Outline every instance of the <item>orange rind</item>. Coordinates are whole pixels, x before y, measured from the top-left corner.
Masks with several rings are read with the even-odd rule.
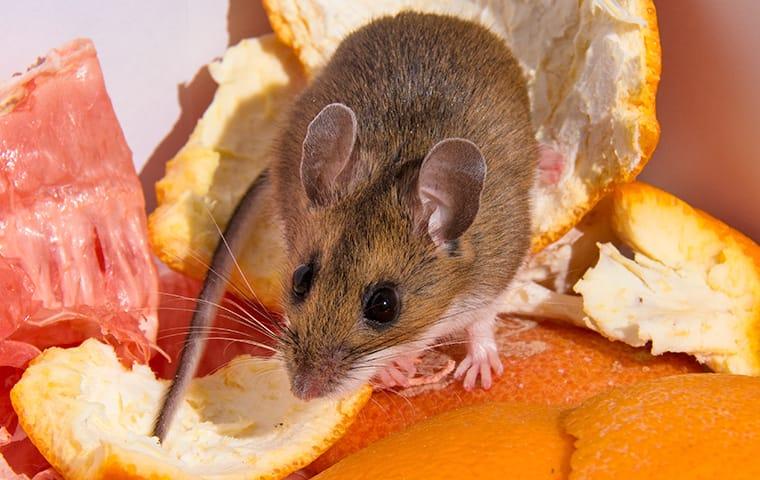
[[[316,476],[313,480],[353,479],[456,480],[468,478],[489,479],[517,478],[525,480],[559,480],[567,477],[573,439],[562,431],[560,420],[561,408],[536,405],[495,402],[453,410],[416,424],[405,430],[373,444]]]
[[[342,398],[303,402],[291,396],[286,372],[281,362],[271,359],[241,356],[211,375],[193,380],[172,428],[162,445],[150,432],[168,381],[156,379],[148,367],[135,364],[130,371],[120,363],[111,347],[90,338],[77,348],[49,348],[34,360],[11,391],[11,399],[21,425],[34,444],[55,469],[67,480],[128,479],[279,479],[308,464],[341,436],[368,398],[371,390],[367,387]]]
[[[530,403],[496,402],[463,407],[434,416],[391,435],[347,457],[315,477],[319,480],[351,478],[373,479],[430,479],[494,478],[592,480],[643,479],[662,480],[685,479],[718,479],[745,480],[760,478],[760,418],[757,414],[757,400],[760,396],[760,379],[738,375],[701,373],[669,376],[611,389],[586,400],[578,406],[567,408]]]
[[[568,414],[564,420],[565,430],[575,438],[575,450],[571,459],[571,480],[596,480],[632,478],[668,479],[730,479],[735,480],[760,478],[760,417],[757,412],[760,395],[760,378],[723,374],[691,374],[661,378],[614,390],[589,400]]]
[[[174,270],[197,279],[204,277],[220,235],[237,204],[249,186],[270,161],[272,143],[277,131],[279,117],[305,83],[300,64],[291,51],[270,34],[254,39],[246,39],[227,50],[222,59],[209,65],[209,70],[218,87],[212,102],[198,122],[187,143],[167,164],[165,176],[156,183],[158,207],[149,217],[148,226],[150,245],[158,257]],[[268,196],[261,210],[253,217],[248,242],[237,258],[237,267],[231,273],[231,281],[236,291],[272,309],[278,309],[281,286],[279,270],[284,263],[284,250],[279,229],[275,222],[271,203]]]
[[[309,467],[315,471],[322,471],[349,455],[376,441],[430,417],[466,406],[494,402],[520,402],[550,406],[572,407],[593,396],[619,386],[624,386],[666,376],[704,371],[703,367],[687,356],[672,354],[653,356],[643,349],[633,348],[619,342],[611,342],[593,332],[583,329],[530,321],[504,318],[498,324],[496,336],[505,373],[487,390],[465,391],[451,373],[434,383],[391,391],[376,391],[343,437]],[[423,374],[444,370],[449,360],[461,358],[462,352],[452,347],[445,350],[426,354],[417,368]]]
[[[633,183],[616,189],[611,198],[610,224],[617,240],[599,242],[599,259],[574,286],[574,290],[582,295],[586,326],[605,336],[635,346],[650,344],[653,353],[684,352],[692,355],[715,371],[748,375],[760,375],[760,247],[742,234],[670,194],[643,183]],[[633,252],[632,259],[623,255],[615,244],[625,246]]]

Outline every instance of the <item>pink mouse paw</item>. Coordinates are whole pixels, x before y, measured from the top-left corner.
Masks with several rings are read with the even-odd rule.
[[[565,168],[565,159],[561,154],[547,145],[541,144],[539,147],[539,160],[538,162],[539,176],[541,183],[546,185],[550,185],[558,183]]]
[[[492,385],[494,377],[500,376],[503,372],[503,366],[496,345],[479,345],[472,349],[460,363],[454,374],[457,379],[463,378],[463,386],[465,390],[469,391],[473,390],[476,386],[478,378],[483,389],[489,390]]]
[[[454,376],[458,379],[463,378],[463,386],[465,390],[470,391],[474,389],[479,377],[482,388],[487,390],[492,386],[494,377],[500,376],[503,372],[503,367],[494,335],[494,317],[478,320],[467,328],[468,338],[468,353],[456,369]]]
[[[413,378],[416,372],[416,357],[408,356],[403,356],[394,360],[389,364],[379,370],[376,375],[373,382],[376,387],[382,389],[386,389],[396,387],[408,387],[410,384],[410,379]]]

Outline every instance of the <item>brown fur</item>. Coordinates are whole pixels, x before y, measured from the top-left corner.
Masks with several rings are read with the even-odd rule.
[[[530,120],[529,101],[521,69],[502,40],[474,23],[443,16],[407,13],[377,20],[347,37],[321,72],[293,106],[278,146],[278,156],[271,173],[283,223],[290,262],[283,278],[290,293],[290,276],[297,266],[315,259],[317,267],[311,291],[303,303],[288,295],[282,300],[294,337],[284,350],[292,375],[315,375],[323,379],[328,394],[352,378],[364,375],[354,369],[365,354],[420,339],[459,295],[471,296],[473,306],[486,304],[507,286],[529,249],[530,227],[530,193],[535,179],[537,148]],[[438,251],[426,232],[415,228],[416,177],[423,159],[435,142],[452,137],[466,138],[477,144],[486,160],[487,172],[478,215],[453,252]],[[352,182],[339,185],[342,194],[337,202],[325,208],[310,207],[299,177],[303,141],[308,124],[325,106],[338,101],[353,109],[358,121],[358,171]],[[379,333],[362,323],[362,301],[369,288],[380,281],[398,284],[402,306],[398,324]]]

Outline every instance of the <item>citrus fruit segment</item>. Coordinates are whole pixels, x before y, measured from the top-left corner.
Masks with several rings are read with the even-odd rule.
[[[8,337],[42,348],[52,345],[73,344],[91,336],[110,339],[126,358],[147,362],[152,352],[149,347],[156,335],[157,277],[148,246],[144,200],[129,150],[109,99],[94,46],[89,40],[75,40],[53,50],[32,69],[0,86],[0,253],[3,293],[0,321],[0,340]]]
[[[627,258],[611,243],[601,243],[599,260],[573,288],[582,295],[587,325],[607,337],[640,347],[651,341],[652,353],[687,352],[716,371],[760,376],[760,247],[742,234],[669,194],[643,183],[633,183],[618,188],[612,195],[611,225],[619,241],[634,252],[633,258]]]
[[[655,98],[660,72],[660,48],[655,9],[651,0],[591,1],[569,2],[555,0],[546,2],[459,0],[264,0],[264,4],[274,31],[282,42],[293,48],[309,74],[317,72],[346,35],[374,18],[408,9],[425,12],[450,14],[480,22],[504,38],[519,60],[528,83],[532,114],[539,142],[550,147],[564,157],[565,167],[558,184],[541,185],[535,193],[534,249],[539,250],[565,233],[616,184],[632,180],[649,160],[659,138],[659,127],[655,114]]]
[[[249,186],[270,161],[272,143],[277,130],[277,119],[303,85],[301,66],[291,51],[270,34],[256,39],[246,39],[227,50],[222,59],[209,65],[209,70],[218,87],[212,102],[197,124],[186,145],[167,163],[165,176],[156,185],[158,207],[149,217],[149,228],[151,246],[159,258],[172,268],[197,279],[203,278],[215,247],[226,224],[235,207]],[[238,260],[241,269],[233,269],[231,281],[238,292],[250,298],[255,295],[260,302],[271,308],[277,308],[281,285],[278,270],[285,260],[278,228],[274,221],[270,205],[266,205],[260,215],[255,216],[249,240]]]
[[[156,378],[148,367],[136,364],[129,371],[119,362],[112,348],[94,340],[88,340],[78,347],[69,349],[50,348],[34,360],[10,394],[21,425],[46,459],[67,479],[160,478],[183,479],[241,479],[280,478],[310,462],[342,434],[369,396],[368,387],[342,399],[301,402],[290,394],[287,373],[277,360],[240,356],[210,376],[194,379],[173,427],[162,446],[149,434],[167,382]]]
[[[566,478],[569,470],[569,459],[572,448],[572,439],[562,431],[560,424],[560,408],[537,405],[494,402],[450,411],[416,424],[408,429],[390,436],[358,452],[318,475],[315,480],[360,478],[369,480],[376,479],[438,479],[442,480],[472,478],[489,479],[518,478],[528,480],[538,479],[557,480]]]
[[[702,367],[686,355],[670,354],[654,357],[643,349],[635,349],[619,342],[611,342],[588,330],[522,320],[504,319],[499,323],[496,336],[505,373],[487,390],[465,391],[450,373],[434,383],[402,389],[375,392],[344,436],[339,440],[310,467],[313,471],[322,471],[354,452],[382,438],[432,416],[469,405],[505,401],[560,406],[573,406],[590,397],[611,388],[669,375],[703,371]],[[427,373],[441,369],[448,361],[461,359],[464,353],[453,347],[423,356],[423,363],[417,365],[417,370]]]
[[[129,149],[107,93],[97,54],[91,40],[77,39],[50,51],[27,71],[0,85],[0,380],[0,464],[17,471],[20,478],[31,477],[47,467],[17,427],[16,415],[10,404],[9,391],[29,361],[48,345],[75,345],[88,337],[98,337],[113,344],[123,359],[147,362],[153,352],[157,329],[157,280],[153,260],[148,247],[144,199]]]
[[[760,460],[756,454],[760,449],[760,417],[757,412],[760,395],[760,379],[728,374],[691,374],[667,377],[616,389],[588,400],[564,418],[565,430],[577,439],[571,461],[571,480],[592,479],[596,480],[630,478],[748,479],[760,478]]]

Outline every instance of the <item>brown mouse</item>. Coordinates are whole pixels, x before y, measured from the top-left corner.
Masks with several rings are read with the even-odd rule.
[[[224,275],[245,231],[246,220],[266,186],[271,189],[279,209],[287,253],[286,293],[282,301],[287,320],[278,347],[286,363],[294,395],[305,400],[352,390],[376,375],[385,385],[404,384],[412,369],[409,359],[443,337],[464,329],[468,335],[468,353],[455,372],[472,389],[478,378],[485,389],[502,370],[494,337],[495,299],[507,287],[529,251],[531,228],[531,194],[538,177],[539,150],[531,122],[528,91],[519,65],[503,40],[476,23],[447,16],[407,12],[375,20],[347,36],[286,116],[272,166],[247,192],[225,231],[228,244],[220,241],[210,270]],[[185,387],[196,368],[204,339],[203,328],[209,325],[225,286],[218,276],[208,274],[179,369],[157,421],[156,434],[162,439]]]

